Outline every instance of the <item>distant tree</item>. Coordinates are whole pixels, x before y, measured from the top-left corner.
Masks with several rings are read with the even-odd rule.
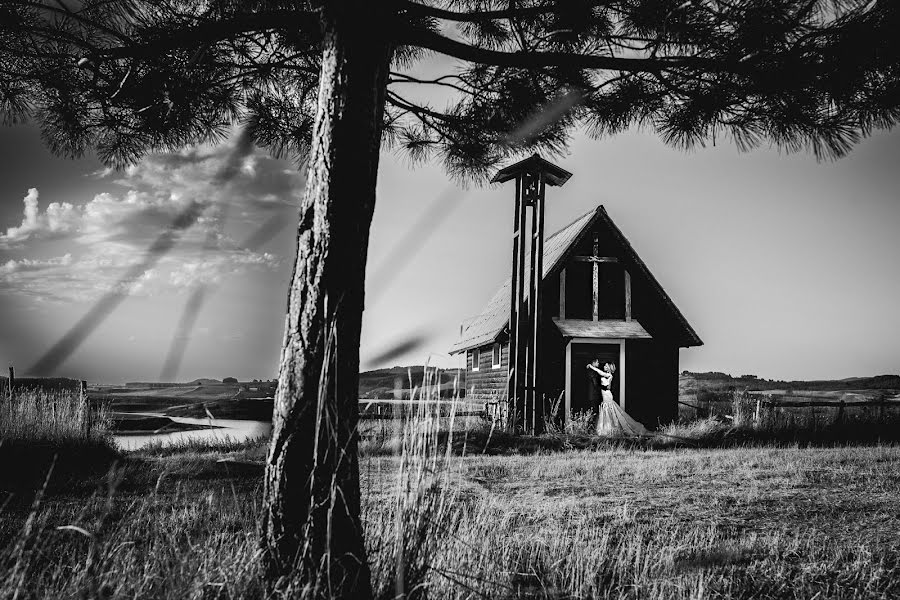
[[[117,166],[133,163],[145,153],[220,140],[238,123],[260,145],[307,163],[307,185],[300,204],[297,256],[291,288],[265,482],[264,554],[269,581],[297,575],[313,592],[360,599],[372,594],[360,521],[356,426],[358,353],[369,230],[374,206],[379,153],[382,148],[403,149],[414,162],[437,159],[452,176],[483,181],[499,163],[530,152],[562,152],[576,126],[599,139],[636,125],[656,131],[665,142],[684,148],[729,136],[742,150],[768,142],[791,151],[809,147],[819,157],[839,157],[872,129],[893,126],[898,120],[898,3],[891,0],[380,0],[207,0],[5,0],[0,7],[0,107],[6,124],[34,118],[52,152],[76,158],[92,147],[103,162]],[[419,69],[434,54],[457,60],[451,68],[446,60]],[[441,97],[425,101],[432,89]]]
[[[229,383],[234,384],[239,383],[237,379],[233,377],[226,377],[222,379],[223,383]]]

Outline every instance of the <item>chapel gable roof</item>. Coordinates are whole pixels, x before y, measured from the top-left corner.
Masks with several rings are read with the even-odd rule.
[[[702,346],[702,341],[635,251],[625,236],[612,221],[604,207],[600,205],[584,214],[569,224],[545,239],[542,281],[553,275],[565,262],[585,233],[598,223],[605,224],[616,242],[622,249],[626,257],[636,268],[652,290],[660,299],[677,324],[681,334],[680,346]],[[479,315],[465,322],[460,337],[449,351],[453,354],[494,342],[508,326],[510,313],[511,278],[507,278]]]

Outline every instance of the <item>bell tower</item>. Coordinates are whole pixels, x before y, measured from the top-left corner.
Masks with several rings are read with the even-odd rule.
[[[492,179],[491,183],[502,183],[515,179],[515,202],[513,230],[510,315],[509,324],[509,353],[507,427],[530,433],[539,433],[543,425],[543,399],[540,372],[541,297],[543,273],[545,186],[562,186],[571,178],[571,173],[535,155],[500,170]],[[527,208],[531,208],[531,227],[530,244],[525,238]],[[529,260],[526,266],[526,243],[529,247]]]

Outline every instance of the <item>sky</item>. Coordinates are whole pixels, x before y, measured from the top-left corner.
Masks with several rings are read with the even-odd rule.
[[[149,156],[125,171],[109,171],[91,155],[75,161],[51,156],[32,127],[0,128],[0,357],[23,375],[102,298],[118,291],[125,297],[53,374],[99,382],[158,380],[189,297],[201,284],[206,291],[175,379],[213,378],[268,379],[276,376],[296,233],[297,205],[304,179],[296,164],[272,158],[235,137],[216,147],[187,148],[177,153]],[[650,132],[634,131],[595,141],[576,133],[566,155],[549,159],[574,174],[564,187],[547,189],[547,234],[601,203],[704,341],[703,347],[680,350],[680,368],[784,379],[832,379],[900,372],[900,168],[900,132],[879,132],[841,160],[818,162],[807,153],[787,155],[769,147],[743,154],[727,142],[687,152],[665,146]],[[514,189],[510,186],[459,187],[436,164],[410,168],[404,156],[382,153],[370,247],[361,353],[362,368],[429,363],[451,367],[462,363],[446,354],[464,319],[478,314],[508,274]],[[195,201],[203,208],[195,224],[173,232],[176,245],[156,262],[147,261],[146,249]],[[120,281],[129,268],[140,272],[134,280]],[[264,227],[262,243],[245,243]],[[400,354],[389,352],[399,345],[410,349]]]

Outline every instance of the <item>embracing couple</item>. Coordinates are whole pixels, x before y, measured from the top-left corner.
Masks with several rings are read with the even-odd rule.
[[[616,369],[615,365],[607,362],[600,366],[600,358],[594,358],[587,366],[588,371],[590,400],[592,406],[599,406],[596,427],[596,434],[607,436],[644,435],[648,433],[644,426],[630,417],[614,400],[610,390],[614,374]]]

